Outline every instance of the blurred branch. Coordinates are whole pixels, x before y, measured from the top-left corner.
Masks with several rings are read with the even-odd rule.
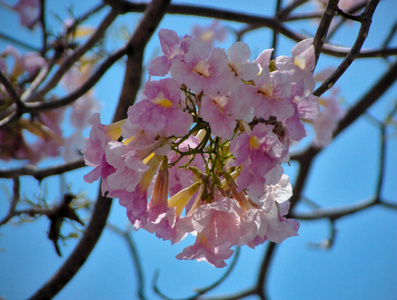
[[[24,104],[21,100],[10,82],[0,70],[0,82],[5,88],[12,100],[15,104],[17,108],[17,114],[21,114],[18,112],[21,112],[24,108]]]
[[[89,50],[103,37],[106,30],[112,23],[116,18],[118,14],[112,9],[100,24],[95,32],[87,41],[87,42],[73,52],[73,54],[62,64],[49,81],[37,94],[32,95],[33,99],[27,99],[28,102],[32,102],[36,99],[40,100],[51,90],[58,84],[60,80],[63,76],[73,65],[76,62]]]
[[[351,124],[359,117],[374,103],[394,84],[397,79],[397,60],[375,85],[349,110],[343,119],[339,122],[338,126],[333,135],[335,137],[343,131],[347,127]]]
[[[260,267],[257,282],[255,286],[251,288],[232,294],[226,296],[216,297],[207,297],[202,299],[209,300],[236,300],[244,298],[253,295],[258,295],[259,299],[264,300],[268,299],[265,288],[266,280],[270,267],[271,262],[276,249],[277,249],[277,244],[269,241],[266,250],[264,254],[262,263]]]
[[[46,8],[45,2],[47,1],[43,0],[40,0],[40,9],[39,22],[41,27],[42,39],[42,47],[40,52],[42,57],[44,57],[47,51],[47,40],[48,36],[47,33],[47,29],[45,15],[45,6]]]
[[[315,90],[313,94],[319,96],[329,89],[333,87],[336,82],[343,74],[351,64],[360,52],[362,46],[368,35],[371,23],[372,23],[372,17],[378,4],[380,0],[370,0],[367,5],[363,13],[360,17],[361,21],[361,26],[355,42],[348,54],[337,68],[330,77],[325,80],[320,87]]]
[[[218,286],[228,278],[228,277],[234,269],[240,254],[240,247],[236,247],[236,250],[232,261],[229,267],[225,273],[217,280],[213,283],[207,287],[198,289],[196,289],[197,293],[189,297],[185,298],[181,298],[178,300],[188,300],[205,299],[207,300],[211,298],[201,298],[200,296],[205,294],[212,290]],[[162,293],[157,285],[159,274],[157,270],[153,278],[153,289],[157,295],[158,295],[164,299],[171,300],[175,300],[175,298],[170,298],[166,296],[163,292]],[[216,299],[222,299],[218,297],[217,297]]]
[[[8,213],[7,214],[0,222],[0,226],[7,223],[15,214],[16,207],[18,202],[19,202],[20,196],[20,182],[19,177],[14,177],[13,180],[14,184],[13,189],[13,194],[11,202]]]
[[[307,2],[309,0],[294,0],[296,1],[291,1],[291,3],[289,5],[282,9],[278,10],[277,15],[276,15],[280,20],[284,21],[284,20],[293,10]]]
[[[214,18],[223,20],[249,24],[255,28],[266,27],[276,31],[289,38],[297,42],[298,42],[309,37],[299,33],[298,33],[288,28],[280,21],[274,18],[257,16],[225,10],[195,6],[171,4],[167,9],[166,13],[169,14],[190,15],[202,17]],[[134,3],[122,0],[104,0],[104,2],[108,4],[121,13],[134,12],[142,12],[147,5],[146,3]],[[361,50],[358,54],[356,58],[380,57],[384,56],[397,55],[397,48],[392,48],[388,49]],[[350,53],[351,48],[332,45],[328,43],[324,44],[322,53],[337,57],[346,57],[346,55]]]
[[[106,72],[112,65],[126,54],[126,48],[122,47],[115,52],[104,60],[93,74],[78,88],[75,91],[64,97],[55,101],[47,102],[40,102],[26,103],[26,107],[25,111],[29,113],[36,112],[57,108],[68,105],[72,103],[82,96],[92,88],[102,77]]]
[[[301,220],[315,220],[325,218],[332,220],[336,220],[342,217],[358,212],[375,205],[379,203],[378,198],[376,197],[361,201],[344,207],[321,209],[321,208],[308,212],[296,212],[290,214],[290,217]]]
[[[140,259],[134,242],[131,235],[131,231],[129,230],[122,231],[121,229],[109,223],[107,225],[109,229],[121,236],[125,241],[126,242],[133,261],[135,268],[136,271],[138,291],[137,290],[138,297],[139,299],[144,300],[146,299],[145,292],[144,293],[145,287],[145,283],[144,276]]]
[[[397,31],[397,20],[392,27],[390,31],[382,45],[384,48],[388,47],[389,44],[395,35]]]
[[[111,207],[111,199],[104,197],[99,189],[95,208],[89,224],[82,238],[73,252],[60,268],[45,285],[38,290],[30,299],[52,298],[71,280],[84,263],[96,244],[105,226]],[[164,15],[165,9],[170,0],[155,0],[150,3],[132,37],[127,46],[131,51],[131,44],[136,46],[135,50],[143,51],[148,41]],[[118,106],[123,105],[123,102],[129,101],[136,98],[136,93],[131,93],[127,99],[120,96]],[[122,114],[117,111],[112,119],[115,121],[122,119],[125,112]],[[127,67],[125,77],[129,76]],[[122,90],[122,95],[126,93]],[[137,86],[134,90],[138,91]],[[132,56],[129,56],[130,61]],[[126,88],[124,84],[123,89]],[[126,53],[131,54],[131,52]]]
[[[34,165],[27,165],[23,167],[15,169],[6,169],[4,170],[0,169],[0,178],[13,178],[19,176],[24,176],[29,175],[40,181],[45,178],[51,176],[58,175],[86,166],[83,158],[75,161],[67,163],[61,165],[57,165],[46,168],[40,168]]]
[[[0,33],[0,39],[7,41],[15,45],[17,45],[30,51],[36,52],[40,52],[39,48],[35,46],[28,44],[24,41],[19,40],[12,36],[2,33]]]
[[[277,50],[278,40],[279,35],[277,31],[275,29],[273,32],[272,42],[272,46],[271,48],[275,49],[274,50],[271,55],[271,59],[274,59],[276,55]],[[277,0],[276,5],[275,18],[279,19],[278,18],[278,12],[280,11],[281,5],[282,0]]]

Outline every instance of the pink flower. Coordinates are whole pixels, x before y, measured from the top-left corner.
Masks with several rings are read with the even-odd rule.
[[[227,139],[231,139],[233,137],[237,122],[237,119],[241,111],[241,103],[234,93],[227,94],[221,94],[214,96],[210,96],[204,95],[201,100],[200,115],[205,121],[209,122],[211,129],[211,133],[219,137]]]
[[[224,50],[219,48],[215,48],[210,55],[208,47],[199,42],[195,42],[190,46],[189,50],[182,61],[174,60],[170,70],[172,77],[180,85],[184,84],[191,90],[197,94],[201,92],[211,95],[216,95],[218,91],[222,91],[229,83],[232,79],[232,74],[228,64],[228,58]]]
[[[315,64],[315,54],[313,44],[312,46],[313,39],[307,39],[298,43],[291,51],[293,57],[280,56],[275,59],[275,65],[278,70],[288,72],[291,79],[292,83],[291,91],[294,96],[305,96],[313,92],[315,87],[315,83],[312,72],[314,68]]]
[[[265,192],[259,202],[263,204],[258,208],[251,208],[243,215],[241,228],[245,234],[241,234],[241,244],[247,243],[250,247],[254,247],[269,239],[274,242],[280,243],[288,237],[297,235],[297,231],[299,227],[299,223],[295,220],[287,219],[283,216],[287,214],[289,209],[289,204],[288,200],[292,195],[292,188],[288,176],[283,174],[278,183],[273,185],[266,185]]]
[[[186,232],[191,232],[196,231],[204,237],[208,243],[214,246],[220,246],[226,244],[230,246],[237,244],[240,238],[239,232],[240,226],[240,216],[244,213],[235,199],[221,197],[212,203],[202,205],[193,211],[191,215],[184,218],[179,221],[178,226],[179,229]]]
[[[28,27],[28,28],[32,27],[37,20],[39,16],[39,0],[20,0],[18,3],[13,6],[13,9],[20,14],[20,21],[22,25]]]
[[[291,80],[289,75],[279,71],[269,72],[268,68],[262,70],[261,74],[254,80],[255,86],[254,92],[251,95],[254,107],[254,112],[256,117],[260,117],[266,120],[270,118],[270,116],[276,116],[278,120],[281,120],[292,116],[294,112],[293,99],[291,91]]]
[[[173,60],[182,60],[189,48],[192,42],[192,38],[186,35],[181,41],[176,32],[168,29],[161,29],[158,34],[160,40],[161,48],[164,55],[156,57],[150,62],[148,69],[149,75],[156,76],[165,76],[170,70],[171,65]]]
[[[193,26],[192,35],[193,38],[199,40],[204,43],[206,43],[212,46],[216,40],[220,42],[224,41],[226,39],[227,31],[226,27],[221,25],[219,21],[220,20],[215,20],[208,26],[203,26],[195,25]]]
[[[158,135],[162,137],[177,136],[182,136],[188,133],[193,120],[191,115],[183,110],[182,106],[180,105],[181,97],[179,86],[175,81],[169,78],[158,81],[150,81],[146,83],[144,93],[147,98],[140,101],[129,108],[128,113],[129,119],[132,124],[137,124],[144,130],[154,135]]]
[[[176,32],[166,29],[161,29],[158,34],[162,50],[164,55],[163,56],[155,57],[151,62],[148,68],[149,75],[156,76],[165,76],[169,71],[173,60],[178,60],[183,58],[185,53],[186,53],[191,42],[191,38],[187,36],[180,41],[180,40]]]
[[[167,165],[168,161],[165,159],[156,177],[151,197],[147,207],[148,213],[148,219],[146,225],[141,226],[140,222],[136,222],[134,227],[136,228],[141,227],[152,233],[155,233],[158,238],[162,238],[164,240],[170,240],[172,244],[177,243],[185,237],[186,233],[181,231],[176,228],[176,223],[179,218],[175,212],[175,208],[168,208],[168,190],[169,186],[168,181],[168,170]]]
[[[214,266],[218,268],[221,268],[226,266],[225,260],[231,257],[234,252],[229,246],[224,245],[218,246],[214,246],[209,243],[204,236],[198,234],[195,244],[191,246],[185,248],[181,253],[176,256],[177,259],[184,260],[190,260],[205,261]]]
[[[257,63],[251,63],[249,60],[251,52],[247,44],[243,42],[235,42],[227,51],[229,58],[229,65],[232,70],[235,74],[237,76],[246,81],[252,80],[256,77],[260,70]]]
[[[139,182],[144,172],[150,168],[142,162],[144,158],[140,157],[136,151],[131,147],[127,146],[120,142],[114,141],[109,141],[105,149],[106,162],[115,168],[115,172],[107,177],[107,182],[110,189],[115,190],[125,190],[126,192],[130,192],[134,191],[136,186]]]
[[[324,147],[331,142],[333,133],[337,127],[339,122],[344,116],[344,112],[341,108],[340,104],[337,99],[337,92],[334,92],[330,97],[326,98],[321,98],[320,102],[324,108],[320,112],[318,118],[313,121],[313,126],[315,130],[316,137],[314,143],[318,147]]]

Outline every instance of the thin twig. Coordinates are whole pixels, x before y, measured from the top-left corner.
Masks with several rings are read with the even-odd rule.
[[[291,3],[287,6],[284,8],[277,11],[277,17],[282,21],[284,21],[286,17],[288,17],[293,10],[307,2],[309,0],[294,0],[296,1],[291,1]]]
[[[273,29],[272,46],[271,48],[275,49],[274,50],[271,55],[271,59],[274,59],[276,55],[277,51],[278,39],[279,36],[278,31],[274,30]],[[277,0],[276,6],[275,17],[276,18],[278,18],[278,12],[280,11],[281,5],[282,0]]]
[[[7,214],[0,222],[0,226],[7,223],[15,214],[16,206],[20,199],[20,182],[19,177],[14,177],[13,180],[14,184],[13,189],[13,193],[12,200],[10,205],[9,210]]]
[[[378,4],[380,0],[370,0],[363,13],[362,16],[363,21],[362,21],[360,29],[354,44],[349,53],[329,78],[326,79],[321,86],[316,89],[313,94],[319,96],[329,89],[332,88],[337,81],[343,74],[351,64],[358,55],[368,35],[372,20],[372,17]]]
[[[145,292],[145,283],[143,271],[140,258],[136,247],[131,235],[131,232],[128,230],[123,231],[119,228],[113,225],[108,223],[107,225],[109,229],[110,229],[121,236],[125,241],[126,242],[134,264],[137,278],[137,284],[138,288],[137,293],[139,299],[144,300],[146,299]]]
[[[343,217],[350,215],[363,210],[367,208],[371,207],[379,203],[377,197],[367,199],[347,206],[334,208],[321,208],[313,210],[309,212],[296,212],[290,214],[290,217],[301,220],[315,220],[320,219],[327,218],[331,220],[336,220]]]
[[[188,300],[205,299],[209,299],[207,298],[201,298],[200,296],[205,294],[212,290],[218,286],[228,278],[228,277],[234,269],[240,254],[240,247],[236,247],[236,250],[232,261],[229,267],[225,273],[217,280],[213,283],[207,287],[198,289],[196,289],[197,292],[193,295],[189,297],[183,298],[177,298],[180,300]],[[159,274],[158,270],[153,277],[153,288],[154,292],[164,299],[171,300],[176,300],[175,298],[171,298],[166,296],[163,292],[162,293],[157,285],[157,284]]]
[[[335,11],[337,7],[335,2],[333,1],[328,1],[326,8],[322,16],[320,23],[318,27],[313,41],[313,45],[315,50],[315,65],[317,64],[321,51],[322,53],[322,48],[326,39],[329,28],[335,14]]]
[[[308,36],[296,32],[288,28],[281,22],[274,18],[238,13],[231,11],[195,6],[171,4],[167,9],[166,13],[168,14],[191,15],[218,19],[223,20],[249,24],[257,27],[254,28],[266,27],[279,32],[283,35],[297,42],[309,38]],[[142,3],[130,2],[122,0],[104,0],[104,2],[116,9],[121,13],[134,12],[142,12],[147,5],[147,3]],[[382,57],[393,55],[397,55],[397,48],[384,49],[362,50],[357,56],[357,58]],[[329,55],[337,57],[345,57],[350,52],[351,48],[332,45],[325,43],[323,47],[323,53]]]
[[[38,47],[28,44],[24,41],[19,40],[12,36],[10,36],[4,33],[0,33],[0,39],[10,42],[15,45],[19,46],[26,49],[27,50],[35,52],[40,52],[40,50]]]
[[[43,97],[45,95],[56,86],[64,75],[73,65],[76,62],[89,50],[103,37],[106,30],[112,23],[118,15],[114,10],[111,10],[100,24],[95,32],[87,41],[87,42],[73,52],[73,53],[59,68],[48,82],[36,95],[31,95],[35,98],[26,100],[32,102],[36,99],[41,100]]]

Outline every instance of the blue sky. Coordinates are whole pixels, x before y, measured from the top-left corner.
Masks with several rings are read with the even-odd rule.
[[[267,288],[271,299],[394,299],[397,292],[397,224],[396,212],[382,207],[373,207],[367,210],[339,220],[336,224],[337,234],[335,244],[330,250],[324,251],[310,246],[327,238],[329,234],[329,225],[327,221],[302,222],[298,237],[288,239],[279,247],[272,264]],[[351,204],[374,195],[379,153],[379,130],[364,116],[342,134],[328,147],[321,152],[314,164],[304,195],[325,208]],[[63,258],[57,256],[51,243],[47,238],[48,220],[42,217],[34,222],[17,225],[11,224],[0,227],[0,295],[8,299],[25,299],[47,280],[74,249],[77,241],[71,240],[61,247]],[[137,290],[135,272],[125,241],[113,231],[106,229],[96,247],[81,270],[67,286],[57,295],[56,299],[134,299]],[[133,237],[142,260],[146,282],[146,294],[149,299],[157,299],[150,287],[154,272],[159,269],[159,287],[170,297],[183,297],[191,295],[193,288],[206,286],[221,276],[226,271],[216,269],[203,262],[175,260],[175,256],[195,240],[191,237],[173,246],[143,231],[133,232]],[[347,106],[354,104],[381,75],[388,66],[380,59],[356,60],[337,84]],[[228,280],[215,290],[214,294],[228,294],[249,287],[255,280],[267,244],[254,250],[244,246],[235,270]],[[97,99],[103,102],[102,119],[104,123],[110,122],[122,83],[124,68],[120,62],[105,75],[96,89]],[[370,49],[386,36],[391,25],[396,21],[397,1],[385,0],[380,3],[374,19],[370,34],[364,46]],[[383,193],[384,199],[396,201],[397,136],[395,129],[389,137],[385,183]],[[272,15],[273,7],[269,1],[231,1],[209,1],[201,1],[200,5],[211,5],[254,14]],[[193,17],[166,16],[159,26],[177,31],[179,35],[189,34],[193,24],[209,24],[212,20]],[[271,31],[266,29],[261,29],[247,35],[245,41],[249,44],[254,57],[264,49],[271,46]],[[65,175],[66,181],[72,183],[73,192],[86,191],[88,196],[95,200],[97,185],[85,185],[82,178],[90,169],[84,168]],[[370,114],[382,119],[397,99],[397,83],[370,110]],[[97,1],[49,1],[48,9],[55,11],[63,18],[67,15],[63,8],[75,2],[76,16]],[[113,204],[109,222],[123,229],[128,225],[125,209],[119,206],[116,199]],[[18,22],[13,13],[0,7],[0,19],[11,26],[0,28],[0,32],[14,35]],[[0,219],[7,211],[6,189],[11,187],[9,180],[0,179]],[[56,201],[59,194],[59,178],[50,178],[41,183],[48,186],[48,199]],[[118,20],[112,30],[116,32],[124,25],[128,26],[137,22],[139,15],[125,15]],[[39,185],[34,179],[24,178],[22,182],[26,195],[38,194]],[[356,34],[358,26],[351,24],[337,40],[342,44],[349,45],[349,34]],[[153,36],[146,53],[146,61],[160,50],[157,35]],[[295,43],[281,38],[278,54],[288,55]],[[341,60],[322,56],[317,71],[329,65],[335,65]],[[315,27],[299,23],[292,26],[296,30],[304,29],[311,33],[315,33]],[[284,165],[285,171],[294,183],[296,167]],[[16,37],[27,40],[30,33],[24,29],[18,29]],[[228,48],[234,40],[231,34],[221,47]],[[40,45],[37,32],[35,37],[29,39],[33,44]],[[56,29],[59,24],[50,16],[50,25]],[[100,14],[88,23],[94,25],[104,14]],[[237,29],[238,23],[223,23]],[[0,52],[7,44],[0,40]],[[395,38],[392,45],[397,46]]]

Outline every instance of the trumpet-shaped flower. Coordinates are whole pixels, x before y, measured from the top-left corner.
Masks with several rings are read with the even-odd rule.
[[[228,86],[232,78],[232,74],[228,65],[228,58],[224,50],[216,47],[210,54],[206,45],[201,45],[197,42],[191,45],[183,60],[179,61],[177,60],[173,62],[170,70],[173,79],[175,79],[179,85],[185,84],[191,90],[197,94],[201,92],[211,95],[215,95],[226,86]]]
[[[128,110],[129,121],[133,124],[138,124],[146,132],[163,137],[176,136],[183,136],[188,132],[193,120],[191,115],[185,112],[180,104],[181,100],[181,95],[179,85],[173,80],[168,78],[157,81],[149,81],[145,86],[144,93],[147,98],[140,101]]]
[[[228,245],[214,246],[209,243],[204,236],[199,233],[197,236],[195,244],[191,246],[185,248],[181,253],[176,256],[177,259],[184,260],[190,260],[205,261],[214,266],[220,268],[226,266],[225,260],[231,257],[234,252]]]
[[[187,51],[192,40],[191,38],[187,36],[180,41],[180,40],[176,32],[166,29],[161,29],[158,34],[162,50],[164,55],[163,56],[155,57],[151,62],[148,68],[149,75],[156,76],[165,76],[169,71],[173,60],[178,60],[182,59]]]
[[[178,226],[182,231],[191,232],[195,231],[199,233],[205,238],[207,242],[214,246],[220,246],[226,244],[230,246],[237,244],[240,238],[239,232],[240,230],[240,217],[243,212],[236,200],[229,198],[220,198],[210,204],[206,204],[202,205],[196,209],[194,211],[191,215],[184,218],[179,221]]]
[[[241,111],[241,103],[237,97],[235,93],[230,93],[226,94],[221,94],[214,96],[203,96],[201,100],[200,116],[211,125],[211,133],[219,137],[227,139],[231,139],[233,137],[235,128],[237,123],[237,119]]]

